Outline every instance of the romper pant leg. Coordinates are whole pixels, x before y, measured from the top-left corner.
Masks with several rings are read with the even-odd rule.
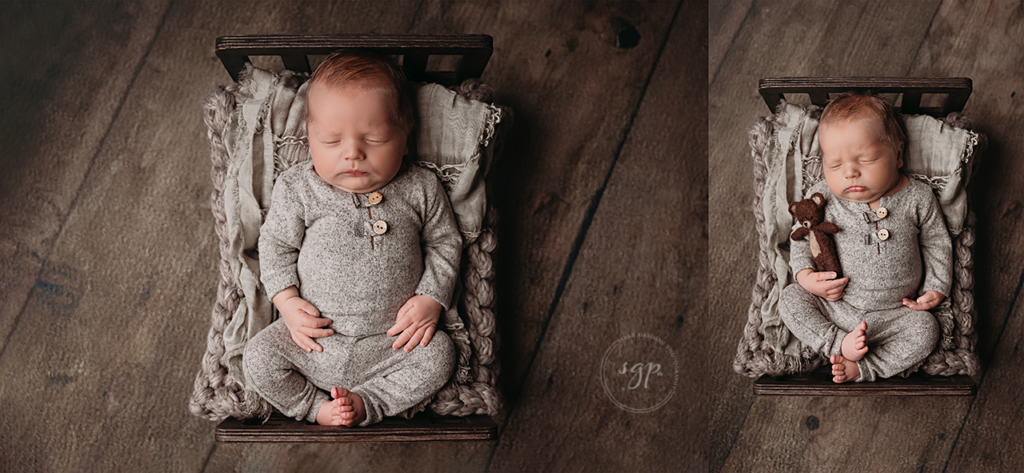
[[[865,357],[857,362],[861,375],[859,381],[873,381],[879,378],[888,378],[899,374],[924,360],[934,349],[939,337],[939,325],[934,316],[928,311],[916,311],[906,307],[900,307],[895,309],[865,312],[864,317],[868,327],[866,334],[869,350]]]
[[[792,284],[783,289],[779,304],[779,314],[789,331],[812,350],[827,356],[840,353],[842,339],[855,327],[856,323],[851,327],[841,327],[836,318],[834,304],[827,301],[810,293],[798,284]]]
[[[260,332],[247,343],[243,356],[243,371],[249,385],[262,397],[286,416],[315,423],[319,407],[330,398],[329,394],[319,388],[303,373],[309,371],[318,360],[328,354],[326,345],[323,353],[307,352],[296,345],[282,319],[278,319]],[[323,346],[326,339],[316,339]]]
[[[411,352],[407,353],[402,349],[394,350],[390,347],[395,340],[384,334],[369,336],[360,340],[352,356],[352,363],[362,375],[350,389],[361,397],[366,408],[366,420],[359,425],[368,425],[378,422],[385,416],[398,415],[434,395],[449,380],[455,364],[455,352],[453,344],[445,332],[436,331],[427,347],[417,345]]]
[[[333,387],[343,387],[358,394],[364,402],[367,418],[361,425],[369,425],[378,422],[385,416],[397,415],[432,396],[448,381],[455,365],[455,350],[450,338],[442,331],[436,331],[427,347],[418,346],[409,353],[391,348],[393,340],[383,333],[364,336],[347,336],[339,333],[315,340],[323,347],[323,352],[307,352],[296,346],[283,322],[279,318],[247,343],[243,357],[243,369],[247,380],[254,390],[285,415],[314,423],[320,406],[331,399],[328,391]]]

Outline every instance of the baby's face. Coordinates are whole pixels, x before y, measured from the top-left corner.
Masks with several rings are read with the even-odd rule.
[[[862,203],[874,203],[897,186],[900,180],[899,169],[902,165],[902,156],[882,140],[882,125],[869,118],[854,117],[851,119],[823,125],[819,128],[819,141],[825,178],[831,193],[844,200]]]
[[[310,99],[308,130],[310,152],[317,175],[333,186],[346,192],[367,193],[381,188],[393,179],[401,168],[403,157],[407,152],[407,133],[392,120],[387,94],[375,88],[352,85],[339,88],[316,83]]]

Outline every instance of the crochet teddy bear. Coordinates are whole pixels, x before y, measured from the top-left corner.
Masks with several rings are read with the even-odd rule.
[[[841,229],[833,223],[824,221],[825,213],[825,199],[821,193],[816,193],[807,199],[791,203],[788,210],[802,226],[794,231],[790,237],[794,240],[808,239],[812,256],[816,266],[817,271],[831,271],[836,273],[836,278],[843,278],[833,239],[830,235],[839,232]]]

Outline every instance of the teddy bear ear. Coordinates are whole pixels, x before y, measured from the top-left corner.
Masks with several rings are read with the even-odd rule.
[[[797,204],[798,203],[794,202],[789,205],[789,212],[793,215],[795,216],[796,214],[796,210]]]
[[[820,193],[816,193],[811,196],[812,201],[816,204],[820,205],[824,200],[824,196]]]

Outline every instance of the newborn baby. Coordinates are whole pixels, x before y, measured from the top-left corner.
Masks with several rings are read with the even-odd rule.
[[[315,71],[308,86],[307,127],[311,159],[282,172],[274,186],[271,207],[261,230],[259,244],[261,280],[282,316],[246,344],[243,360],[244,375],[254,390],[285,415],[325,425],[368,425],[401,413],[433,396],[448,380],[454,368],[455,354],[452,342],[437,326],[442,309],[449,307],[458,272],[462,241],[446,192],[432,172],[406,163],[407,141],[413,126],[413,110],[403,73],[391,60],[369,53],[349,51],[331,54]]]
[[[867,381],[891,377],[919,364],[933,351],[939,336],[939,325],[930,311],[949,294],[952,276],[952,245],[942,214],[930,187],[901,173],[905,138],[892,107],[882,98],[861,92],[842,94],[831,101],[822,113],[818,134],[825,179],[808,189],[807,196],[820,192],[826,197],[825,220],[838,226],[840,231],[833,236],[844,277],[837,280],[835,272],[816,272],[807,241],[792,241],[790,266],[799,284],[786,286],[780,299],[779,312],[787,328],[809,348],[830,357],[834,382]]]

